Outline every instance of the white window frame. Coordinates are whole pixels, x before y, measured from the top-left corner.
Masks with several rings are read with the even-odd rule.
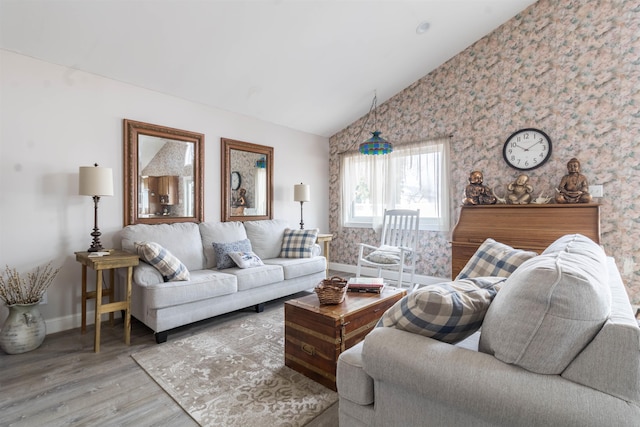
[[[449,199],[449,137],[444,137],[410,144],[397,145],[392,153],[387,155],[364,155],[357,152],[342,153],[340,160],[341,198],[341,222],[343,227],[375,228],[381,221],[384,209],[420,209],[420,230],[449,231],[450,218]],[[362,184],[358,190],[358,183]]]

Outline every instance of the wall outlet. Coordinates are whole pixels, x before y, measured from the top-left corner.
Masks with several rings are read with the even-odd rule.
[[[590,185],[589,187],[589,191],[592,196],[595,197],[603,197],[603,185]]]

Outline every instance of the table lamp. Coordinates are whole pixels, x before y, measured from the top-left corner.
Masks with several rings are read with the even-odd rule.
[[[303,202],[310,202],[310,186],[302,183],[294,185],[294,201],[300,202],[301,214],[300,229],[304,229],[303,214]]]
[[[98,228],[98,203],[101,196],[113,196],[113,182],[112,169],[101,167],[96,163],[93,167],[89,166],[81,166],[79,169],[79,195],[92,196],[94,203],[94,228],[92,233],[93,239],[91,246],[87,252],[96,252],[104,250],[99,239],[101,234]]]

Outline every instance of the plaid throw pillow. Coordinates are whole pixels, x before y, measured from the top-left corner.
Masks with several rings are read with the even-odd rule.
[[[185,265],[177,258],[166,249],[157,243],[153,242],[136,242],[135,247],[138,254],[142,259],[157,269],[162,275],[165,281],[186,281],[190,280],[190,275]]]
[[[503,277],[507,277],[519,266],[528,259],[535,257],[538,253],[511,248],[512,247],[489,238],[484,241],[455,279],[456,280],[468,278],[494,276]]]
[[[481,326],[487,310],[500,287],[507,278],[495,277],[486,277],[468,279],[427,286],[419,289],[404,297],[384,313],[377,326],[390,327],[421,335],[452,344],[461,341],[476,332]]]
[[[282,258],[308,258],[312,256],[312,249],[317,239],[318,229],[302,230],[296,230],[287,228],[284,233],[280,256]]]

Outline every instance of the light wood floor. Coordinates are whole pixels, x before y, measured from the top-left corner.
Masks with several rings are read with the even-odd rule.
[[[75,329],[48,335],[42,345],[34,351],[18,355],[6,355],[0,349],[0,426],[198,426],[139,366],[129,355],[145,348],[157,345],[151,330],[136,320],[132,320],[131,346],[124,345],[122,320],[117,318],[113,327],[103,321],[101,332],[101,352],[97,354],[93,352],[94,327],[89,324],[86,334],[82,335],[79,329]],[[229,316],[238,316],[237,312],[181,328],[169,334],[169,341],[195,334],[218,323]],[[267,303],[267,309],[283,304],[283,299]],[[253,309],[245,309],[240,312],[252,313]]]

